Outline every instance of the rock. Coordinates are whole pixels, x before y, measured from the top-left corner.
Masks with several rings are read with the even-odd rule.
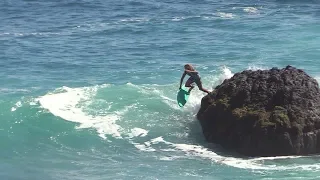
[[[226,148],[234,150],[242,154],[250,156],[267,156],[290,155],[304,155],[318,153],[320,152],[320,94],[318,82],[301,70],[291,66],[281,69],[273,68],[269,70],[256,70],[258,71],[247,70],[236,74],[231,78],[226,80],[220,85],[216,87],[214,91],[202,99],[200,108],[197,117],[202,127],[203,133],[207,141],[219,144]]]

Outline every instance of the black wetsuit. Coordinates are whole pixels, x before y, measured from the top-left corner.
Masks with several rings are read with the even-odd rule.
[[[200,81],[200,77],[198,73],[199,72],[186,72],[186,74],[187,74],[191,77],[187,80],[189,81],[193,82],[191,83],[196,82],[198,84]]]

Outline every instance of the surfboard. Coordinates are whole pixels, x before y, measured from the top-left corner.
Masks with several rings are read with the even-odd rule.
[[[184,87],[183,87],[178,91],[177,96],[177,101],[179,106],[182,107],[187,103],[188,99],[190,94],[188,93],[188,89]]]

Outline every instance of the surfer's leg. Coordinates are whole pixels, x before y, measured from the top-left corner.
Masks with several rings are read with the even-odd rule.
[[[190,93],[194,87],[195,86],[191,86],[188,91],[188,93]]]
[[[191,84],[194,83],[194,79],[191,77],[186,81],[185,86],[186,87],[190,87],[188,93],[192,92],[191,91],[194,87],[195,86]]]
[[[200,90],[209,94],[210,93],[207,89],[203,88],[202,84],[201,79],[199,79],[195,81],[199,89]]]

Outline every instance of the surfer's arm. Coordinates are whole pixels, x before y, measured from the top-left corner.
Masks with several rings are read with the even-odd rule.
[[[197,71],[187,70],[185,70],[185,72],[192,73],[199,73]]]
[[[185,73],[183,73],[181,78],[180,83],[179,89],[181,89],[182,83],[184,78],[186,74],[186,71],[183,72]]]

